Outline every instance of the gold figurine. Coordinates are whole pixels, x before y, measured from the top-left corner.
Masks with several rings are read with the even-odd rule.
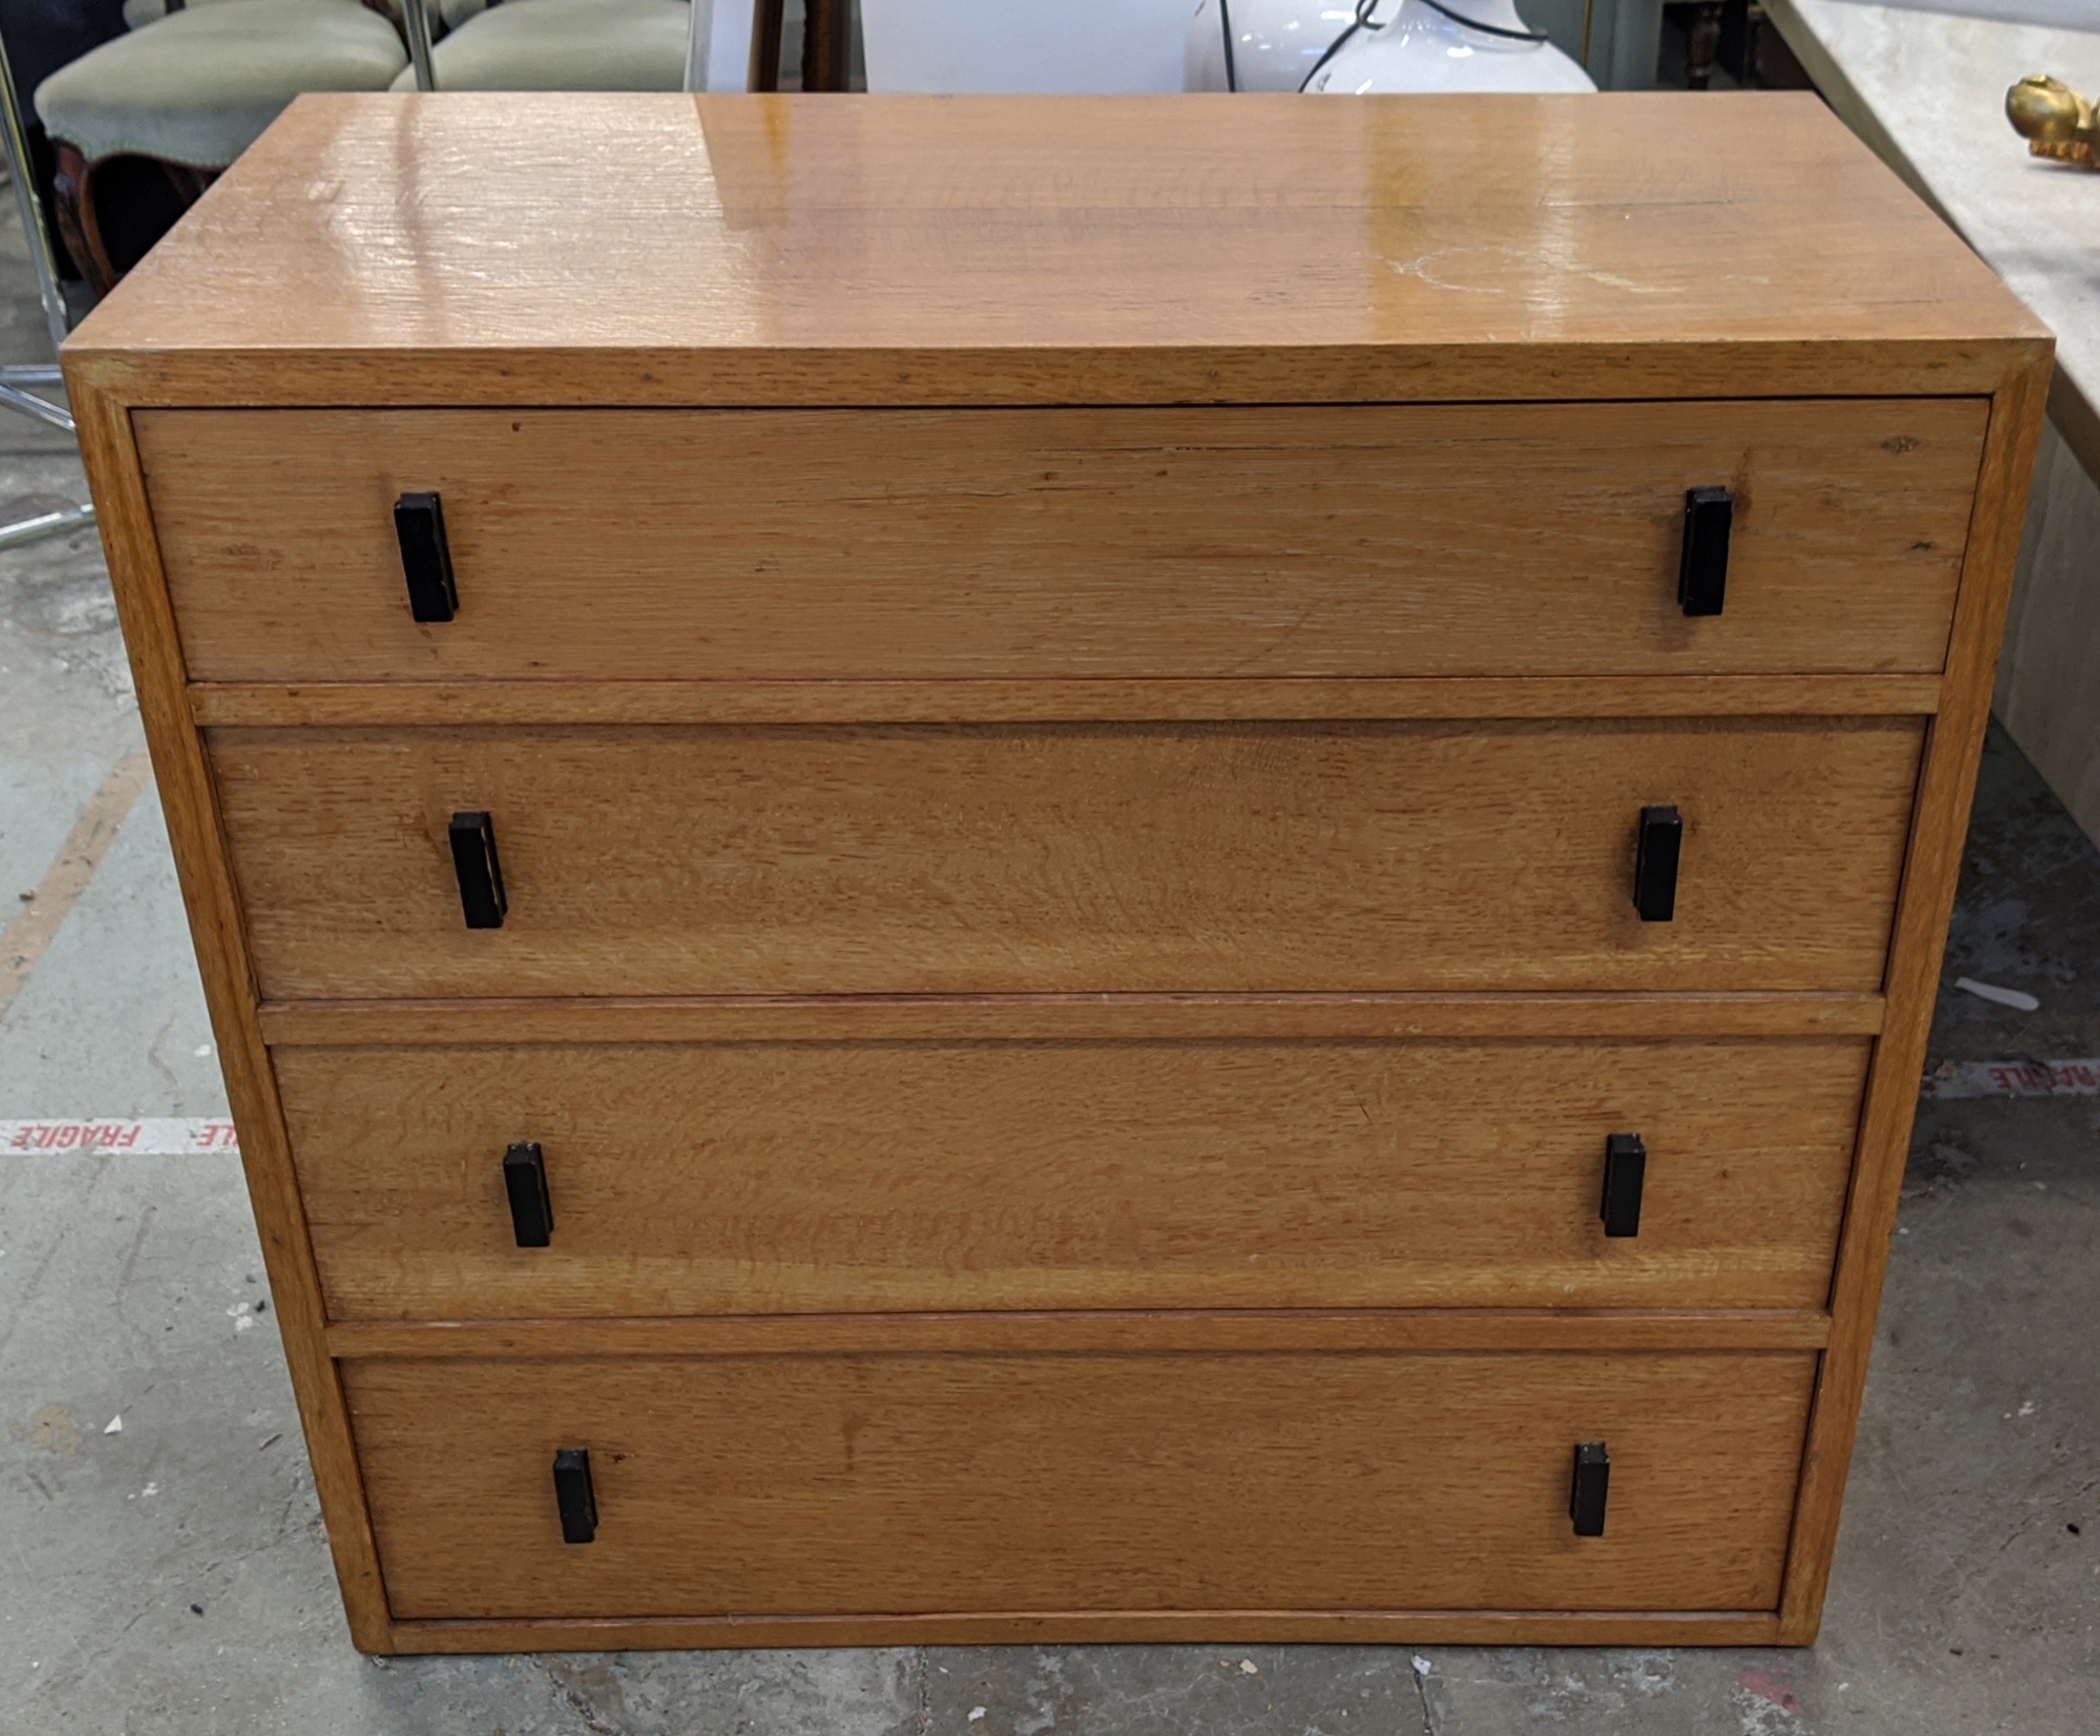
[[[2035,74],[2010,88],[2006,99],[2006,116],[2016,131],[2029,140],[2031,154],[2068,161],[2100,172],[2100,122],[2094,104],[2054,77]]]

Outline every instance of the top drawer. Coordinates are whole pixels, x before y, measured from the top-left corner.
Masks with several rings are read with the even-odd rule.
[[[479,678],[1166,678],[1935,671],[1942,666],[1988,406],[1980,399],[1619,404],[926,410],[155,410],[134,413],[160,544],[192,678],[221,682]],[[391,508],[404,490],[440,494],[459,599],[449,623],[411,619]],[[1688,619],[1676,600],[1687,489],[1724,486],[1737,496],[1724,613]]]

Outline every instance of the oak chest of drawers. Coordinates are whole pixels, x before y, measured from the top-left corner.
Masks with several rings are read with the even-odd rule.
[[[1130,1638],[1804,1642],[1817,1628],[2048,365],[2049,340],[1948,233],[1809,98],[969,101],[455,96],[303,99],[79,331],[66,360],[352,1634],[368,1650]]]

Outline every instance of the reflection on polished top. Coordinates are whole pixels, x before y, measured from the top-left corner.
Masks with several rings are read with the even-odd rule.
[[[1728,369],[1755,364],[1761,390],[1991,390],[2005,362],[1979,342],[2045,336],[1986,270],[1811,96],[941,98],[453,94],[304,96],[83,325],[68,347],[69,364],[143,400],[461,402],[462,370],[536,401],[605,400],[610,378],[631,402],[839,401],[842,391],[889,402],[1517,396],[1652,396],[1729,390]]]

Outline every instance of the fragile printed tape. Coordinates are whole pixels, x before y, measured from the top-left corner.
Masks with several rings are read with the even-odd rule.
[[[1929,1071],[1922,1084],[1920,1096],[1926,1098],[2029,1097],[2100,1095],[2100,1058],[2057,1060],[2027,1059],[1992,1062],[1946,1062]]]
[[[114,1151],[142,1156],[179,1156],[215,1151],[238,1151],[238,1142],[233,1123],[226,1119],[136,1118],[0,1120],[0,1152],[15,1154]]]
[[[231,1120],[185,1118],[0,1120],[0,1153],[118,1152],[145,1156],[176,1156],[214,1152],[239,1152],[238,1137]],[[2031,1059],[1985,1062],[1944,1062],[1928,1072],[1921,1084],[1920,1097],[1927,1099],[2100,1096],[2100,1058],[2057,1060]]]

